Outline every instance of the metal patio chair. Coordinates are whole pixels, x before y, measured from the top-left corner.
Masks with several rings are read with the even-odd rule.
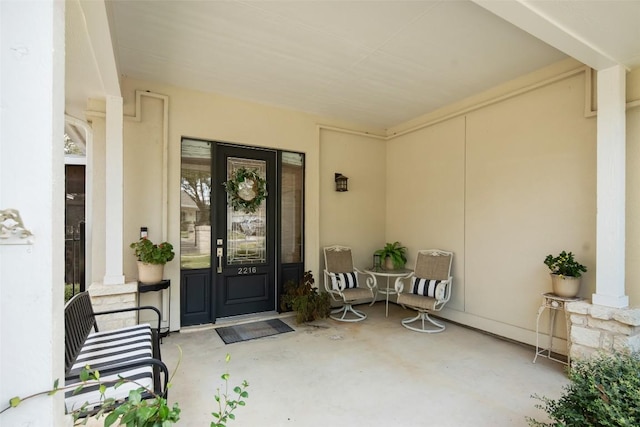
[[[330,317],[335,320],[347,322],[355,322],[364,320],[367,316],[364,312],[354,309],[352,304],[359,300],[372,300],[374,297],[374,277],[357,269],[353,265],[351,248],[338,245],[327,247],[323,249],[325,262],[324,277],[324,283],[325,289],[331,296],[334,301],[342,302],[343,306],[341,308],[331,311]]]
[[[403,307],[412,309],[418,312],[417,316],[406,318],[401,321],[403,326],[414,331],[426,333],[436,333],[445,330],[445,325],[431,318],[428,313],[440,311],[450,299],[452,284],[451,267],[454,253],[437,249],[418,250],[414,272],[407,276],[396,280],[395,287],[398,294],[397,303]],[[405,292],[405,285],[409,285]]]

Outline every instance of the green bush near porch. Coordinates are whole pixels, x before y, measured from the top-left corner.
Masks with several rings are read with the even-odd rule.
[[[314,280],[312,273],[306,270],[300,283],[296,283],[292,281],[287,282],[284,286],[284,291],[281,301],[281,308],[283,311],[292,310],[296,311],[296,322],[299,323],[309,322],[317,319],[326,318],[330,312],[331,304],[329,295],[325,292],[318,292],[317,288],[313,286]]]
[[[565,387],[563,396],[556,401],[545,397],[532,396],[542,402],[537,408],[545,410],[553,422],[545,423],[528,418],[529,425],[538,427],[543,426],[561,427],[640,426],[640,354],[628,352],[619,352],[614,354],[601,354],[588,360],[577,361],[568,372],[570,384]]]
[[[74,294],[74,284],[65,283],[64,299],[65,303],[69,301],[73,296]],[[76,284],[75,286],[79,288],[79,284]]]

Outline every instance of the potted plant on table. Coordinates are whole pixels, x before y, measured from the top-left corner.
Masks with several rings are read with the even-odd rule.
[[[134,249],[134,253],[137,258],[138,268],[138,281],[146,283],[156,283],[162,281],[164,265],[175,257],[173,247],[170,243],[166,242],[155,244],[148,238],[144,237],[139,240],[130,244],[130,248]]]
[[[555,257],[550,254],[545,258],[544,263],[549,268],[552,281],[552,285],[553,293],[562,297],[575,297],[579,292],[582,273],[586,273],[588,268],[576,261],[572,252],[562,251],[559,255]]]
[[[406,254],[406,247],[401,246],[400,242],[397,241],[393,243],[388,243],[381,249],[375,251],[375,255],[379,255],[384,260],[384,269],[391,270],[401,268],[405,265],[407,261]]]

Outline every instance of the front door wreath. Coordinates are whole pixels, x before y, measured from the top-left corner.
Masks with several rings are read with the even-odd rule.
[[[264,199],[266,199],[267,194],[266,187],[266,181],[259,176],[257,169],[248,169],[244,167],[240,167],[234,171],[230,179],[223,183],[228,196],[228,201],[234,211],[242,211],[248,213],[255,213]]]

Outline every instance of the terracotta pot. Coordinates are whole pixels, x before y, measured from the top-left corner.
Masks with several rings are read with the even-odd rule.
[[[163,276],[164,268],[164,264],[151,264],[137,261],[138,267],[138,281],[145,283],[157,283],[163,280]]]
[[[579,293],[581,281],[581,277],[576,277],[566,276],[554,274],[550,274],[552,282],[552,290],[554,294],[563,297],[571,298],[572,297],[576,297]]]

